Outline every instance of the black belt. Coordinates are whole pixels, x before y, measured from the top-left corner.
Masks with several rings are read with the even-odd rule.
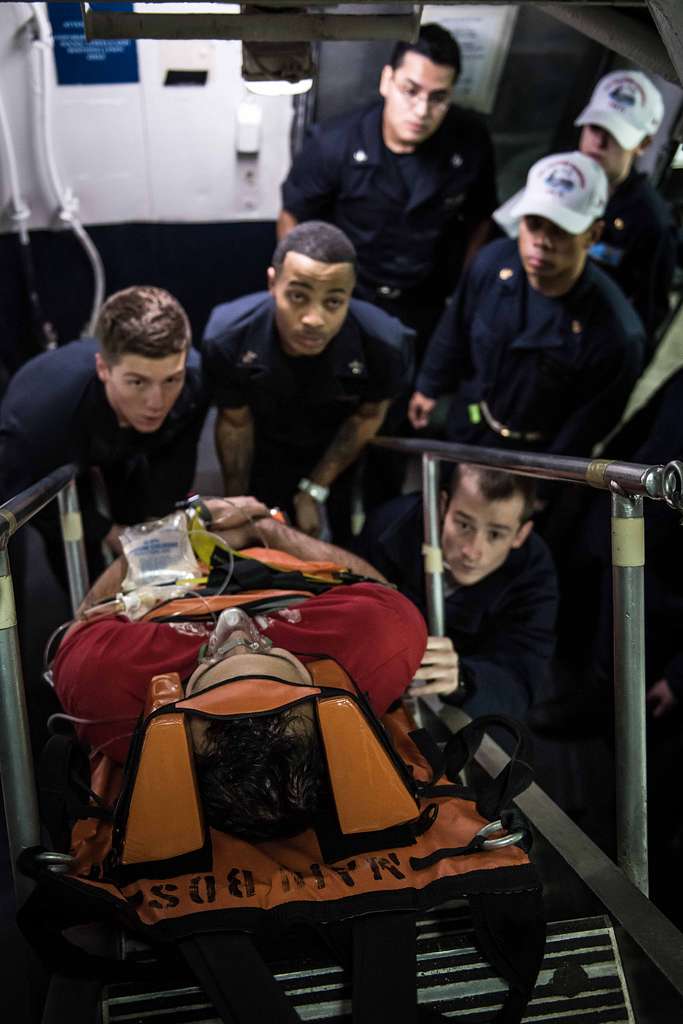
[[[509,427],[502,423],[494,417],[486,401],[482,400],[478,403],[478,407],[485,421],[489,428],[504,438],[515,440],[521,440],[530,443],[544,440],[546,436],[542,433],[537,431],[520,431]]]

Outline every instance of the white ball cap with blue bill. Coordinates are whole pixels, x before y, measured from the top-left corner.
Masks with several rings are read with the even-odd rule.
[[[608,198],[608,182],[604,171],[597,162],[579,152],[575,151],[550,155],[536,162],[529,171],[526,186],[509,208],[508,215],[516,220],[528,215],[534,215],[544,217],[571,234],[581,234],[604,214]]]
[[[647,136],[653,136],[660,126],[664,115],[664,103],[659,91],[646,75],[638,71],[623,70],[610,73],[598,81],[588,104],[575,121],[575,126],[595,125],[608,131],[623,149],[632,150],[639,146]]]

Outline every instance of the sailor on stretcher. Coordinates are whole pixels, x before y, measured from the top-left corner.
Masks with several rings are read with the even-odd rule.
[[[92,777],[82,778],[83,757],[56,735],[43,753],[44,802],[53,849],[62,850],[63,874],[54,874],[27,851],[20,866],[40,882],[20,913],[20,927],[47,962],[82,973],[122,977],[129,966],[84,958],[67,934],[71,925],[111,920],[150,944],[161,957],[178,948],[226,1024],[299,1020],[261,960],[261,947],[284,942],[293,926],[310,928],[332,944],[343,962],[352,946],[354,1024],[417,1024],[415,914],[454,898],[469,898],[484,953],[509,985],[498,1021],[518,1024],[533,987],[543,951],[544,928],[539,881],[528,858],[529,831],[511,801],[530,782],[530,768],[515,756],[499,776],[474,793],[459,782],[460,772],[476,750],[488,720],[470,723],[442,749],[413,723],[398,702],[418,670],[427,639],[426,625],[415,606],[383,581],[366,562],[277,523],[254,498],[209,501],[123,534],[127,564],[109,568],[59,646],[52,668],[56,692],[91,752]],[[512,720],[494,719],[514,734],[521,751],[521,736]]]
[[[101,577],[86,601],[90,606],[61,642],[53,667],[55,689],[66,713],[74,718],[79,735],[95,750],[123,764],[137,720],[147,701],[150,680],[161,673],[178,673],[187,698],[234,677],[274,677],[305,689],[312,684],[306,662],[327,656],[344,668],[377,715],[382,715],[410,684],[425,649],[426,631],[423,619],[412,603],[390,587],[374,581],[335,585],[325,579],[383,578],[368,563],[335,547],[307,537],[272,518],[256,499],[213,500],[203,506],[225,546],[244,548],[253,541],[265,546],[249,552],[269,563],[319,576],[321,594],[301,593],[299,580],[286,602],[295,606],[254,619],[235,609],[220,612],[221,605],[243,602],[246,595],[188,596],[194,621],[159,621],[158,616],[171,610],[164,595],[197,594],[199,584],[148,586],[145,579],[160,577],[138,561],[135,537],[127,549],[139,572],[123,602],[111,601],[120,589],[125,564],[116,564]],[[194,718],[191,729],[203,806],[209,822],[216,827],[259,839],[303,829],[318,803],[323,765],[313,737],[310,702],[300,701],[282,716],[255,716],[226,721]],[[214,545],[209,533],[192,521],[190,537],[205,555]],[[168,536],[143,534],[136,539],[168,556]],[[181,613],[189,606],[176,598],[173,608]],[[227,575],[236,578],[235,559]],[[356,576],[337,572],[344,565]],[[262,605],[269,596],[261,586]],[[208,654],[199,655],[208,642]]]

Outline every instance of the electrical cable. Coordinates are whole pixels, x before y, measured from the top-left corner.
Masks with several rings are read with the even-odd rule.
[[[20,250],[20,261],[30,309],[32,328],[31,333],[35,351],[38,352],[56,347],[56,337],[53,326],[45,319],[36,283],[36,279],[29,231],[27,225],[32,211],[21,194],[18,164],[7,111],[1,92],[0,95],[0,140],[4,154],[10,190],[9,212],[8,217],[17,234]]]
[[[54,45],[50,24],[42,4],[30,4],[36,35],[31,42],[31,53],[36,58],[33,65],[36,72],[34,87],[39,99],[38,134],[47,181],[56,202],[58,219],[61,224],[72,231],[84,250],[92,268],[94,280],[94,295],[89,318],[82,333],[93,337],[97,318],[104,298],[105,288],[105,276],[103,263],[98,251],[78,217],[78,200],[71,190],[65,188],[61,180],[55,157],[51,117],[52,111],[52,60]]]

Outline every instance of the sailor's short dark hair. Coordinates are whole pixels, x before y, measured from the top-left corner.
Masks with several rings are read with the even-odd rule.
[[[355,270],[357,258],[355,248],[345,233],[335,226],[324,221],[312,220],[299,224],[280,240],[274,252],[271,263],[277,274],[281,271],[287,253],[292,252],[297,253],[326,264],[350,263]]]
[[[112,294],[103,304],[96,323],[95,334],[99,342],[102,354],[107,362],[115,363],[125,355],[132,354],[154,359],[161,359],[188,349],[191,343],[191,327],[186,313],[178,301],[167,290],[153,286],[133,286]]]
[[[505,500],[518,495],[522,498],[523,504],[521,520],[522,524],[531,518],[535,509],[537,493],[536,481],[532,478],[484,466],[469,464],[455,464],[445,469],[450,469],[450,479],[445,485],[449,492],[449,500],[454,497],[464,472],[471,473],[476,479],[480,492],[487,501]]]
[[[400,66],[406,53],[412,51],[420,54],[436,64],[453,67],[456,80],[461,72],[461,53],[458,43],[451,33],[438,24],[432,23],[420,27],[418,39],[414,42],[399,41],[395,46],[390,59],[390,65],[395,70]]]

